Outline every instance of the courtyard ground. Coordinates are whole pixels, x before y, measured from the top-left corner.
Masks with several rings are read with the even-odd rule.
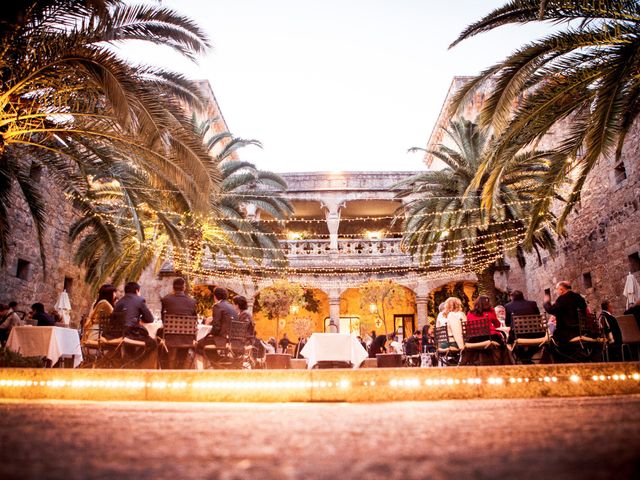
[[[499,479],[640,479],[640,395],[604,397],[371,403],[284,403],[276,404],[121,402],[0,402],[0,478],[32,479],[51,478],[80,479],[118,478],[307,479]]]

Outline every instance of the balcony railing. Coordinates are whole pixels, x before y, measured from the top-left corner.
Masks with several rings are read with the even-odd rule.
[[[342,256],[408,256],[401,248],[400,239],[387,239],[375,240],[354,239],[350,240],[338,240],[338,254]],[[291,240],[282,243],[286,254],[291,259],[299,257],[324,256],[331,252],[329,240]]]

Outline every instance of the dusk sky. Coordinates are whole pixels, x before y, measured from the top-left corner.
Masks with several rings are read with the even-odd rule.
[[[453,76],[476,74],[524,43],[542,35],[548,30],[542,26],[508,27],[473,38],[448,51],[448,46],[464,27],[506,2],[502,0],[322,0],[171,0],[162,3],[197,20],[208,32],[215,47],[197,66],[174,56],[163,48],[127,50],[128,55],[143,55],[146,61],[170,67],[197,79],[209,79],[230,130],[235,136],[260,140],[265,148],[248,147],[240,152],[241,158],[256,163],[260,168],[279,172],[298,171],[417,170],[424,169],[421,153],[406,153],[409,147],[426,145]]]

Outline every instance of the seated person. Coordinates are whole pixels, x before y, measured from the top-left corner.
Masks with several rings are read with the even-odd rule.
[[[373,340],[369,348],[369,358],[376,358],[376,354],[386,353],[387,350],[385,346],[387,338],[387,335],[377,335]]]
[[[22,323],[18,315],[11,309],[9,305],[0,304],[0,345],[4,346],[8,339],[11,329],[15,326],[20,326]]]
[[[157,359],[157,343],[155,339],[150,337],[149,332],[141,325],[145,323],[152,323],[154,320],[153,316],[146,305],[145,299],[140,294],[140,285],[135,282],[130,282],[125,285],[124,292],[124,296],[118,300],[114,306],[112,315],[121,314],[124,316],[124,336],[130,339],[144,342],[146,347],[145,362],[151,366],[156,367]]]
[[[509,365],[514,363],[512,358],[506,346],[504,338],[501,331],[497,330],[501,325],[493,309],[487,296],[481,295],[476,300],[473,308],[467,315],[467,327],[470,322],[475,322],[483,320],[489,321],[489,336],[480,336],[467,339],[471,342],[482,342],[490,339],[498,344],[498,347],[486,352],[478,351],[473,353],[480,355],[489,354],[491,358],[484,358],[480,356],[476,359],[469,357],[468,349],[464,350],[462,364],[475,363],[475,361],[484,362],[494,365]]]
[[[231,322],[238,319],[238,314],[232,305],[227,301],[228,293],[226,289],[221,287],[215,287],[213,294],[214,299],[213,314],[210,322],[212,328],[208,335],[197,342],[197,351],[203,352],[205,346],[214,345],[219,349],[226,348],[231,328]]]
[[[55,326],[55,319],[50,314],[46,313],[43,303],[34,303],[31,307],[30,318],[37,321],[37,326]]]
[[[449,297],[444,303],[442,314],[441,322],[443,326],[447,325],[448,341],[449,346],[458,348],[462,350],[464,347],[464,342],[462,334],[462,323],[466,318],[462,310],[462,304],[460,299],[456,297]]]
[[[610,361],[620,361],[622,357],[622,334],[616,317],[611,314],[611,305],[608,300],[604,300],[601,304],[601,313],[599,319],[608,342],[608,352]]]

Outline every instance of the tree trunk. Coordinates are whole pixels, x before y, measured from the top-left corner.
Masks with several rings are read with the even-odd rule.
[[[484,295],[489,297],[491,305],[495,307],[497,302],[496,291],[494,276],[496,269],[495,264],[491,264],[482,271],[476,273],[478,280],[478,285],[479,295]]]

